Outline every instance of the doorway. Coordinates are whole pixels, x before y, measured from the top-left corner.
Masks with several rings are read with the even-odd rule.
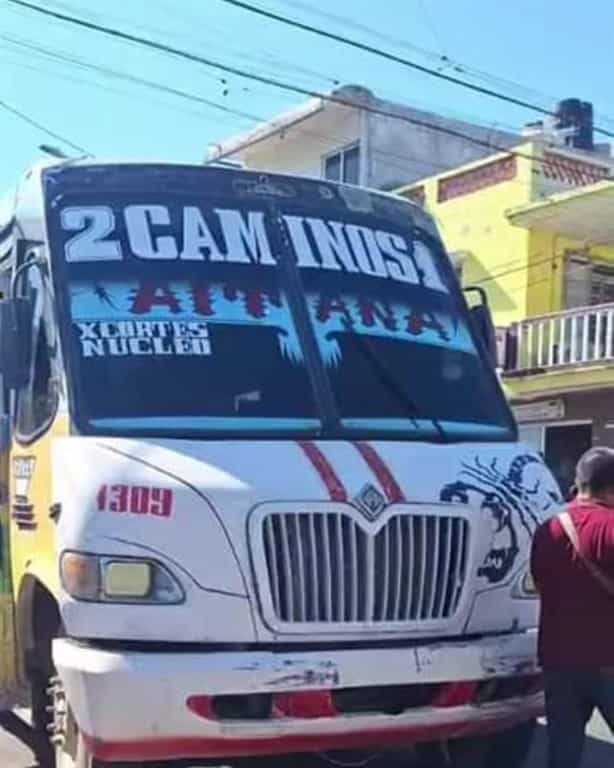
[[[592,446],[592,423],[587,423],[546,426],[545,434],[544,449],[545,460],[559,484],[563,495],[566,500],[575,481],[575,467],[582,454]]]

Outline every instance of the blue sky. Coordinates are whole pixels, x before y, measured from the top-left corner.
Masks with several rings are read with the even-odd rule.
[[[83,68],[85,62],[182,90],[232,109],[267,119],[301,99],[273,88],[113,40],[42,17],[0,0],[0,99],[101,157],[137,157],[200,162],[209,143],[249,127],[250,120]],[[614,43],[614,3],[607,0],[585,0],[581,3],[529,0],[504,3],[489,0],[312,0],[253,0],[254,4],[363,40],[427,64],[437,64],[436,54],[444,54],[459,63],[475,81],[551,107],[557,97],[576,96],[593,101],[600,125],[614,130],[611,74]],[[315,90],[328,91],[336,82],[364,84],[383,96],[442,113],[501,127],[517,127],[536,117],[533,113],[482,97],[371,56],[252,15],[215,0],[34,0],[44,6],[180,46],[219,61]],[[0,108],[0,195],[37,156],[39,143],[62,144]],[[22,45],[34,45],[80,62],[63,62]]]

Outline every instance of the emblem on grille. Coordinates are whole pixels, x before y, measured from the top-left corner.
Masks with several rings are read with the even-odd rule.
[[[373,485],[367,484],[361,490],[358,495],[354,498],[353,503],[361,512],[368,521],[373,522],[379,517],[386,507],[386,499]]]

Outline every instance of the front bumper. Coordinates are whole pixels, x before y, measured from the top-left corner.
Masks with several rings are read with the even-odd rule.
[[[262,719],[225,720],[193,712],[186,703],[192,697],[212,698],[254,694],[291,695],[301,692],[483,681],[539,674],[536,664],[536,633],[528,632],[476,640],[436,643],[404,648],[295,652],[144,653],[106,651],[65,638],[54,641],[54,661],[75,717],[95,757],[105,760],[156,760],[201,757],[221,757],[390,746],[499,730],[542,713],[542,693],[534,692],[480,704],[473,702],[459,703],[453,698],[426,706],[412,706],[395,715],[372,712],[318,716],[274,716]]]

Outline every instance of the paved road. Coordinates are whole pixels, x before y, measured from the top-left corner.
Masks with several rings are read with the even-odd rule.
[[[0,730],[0,767],[5,768],[43,768],[37,760],[32,749],[24,745],[14,734],[27,738],[27,731],[17,718],[0,716],[0,724],[4,725],[4,730]],[[588,742],[582,768],[603,768],[609,765],[614,765],[614,739],[599,717],[595,717],[591,723],[589,731],[591,735]],[[540,727],[532,755],[525,768],[545,768],[546,762],[546,745],[544,729]]]

